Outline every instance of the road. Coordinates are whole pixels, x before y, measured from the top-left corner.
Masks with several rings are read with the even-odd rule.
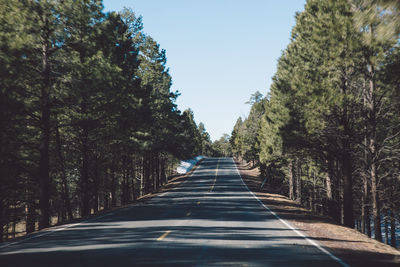
[[[286,225],[264,207],[260,203],[248,190],[244,184],[231,158],[210,158],[203,161],[190,177],[179,186],[148,201],[112,212],[79,224],[65,226],[57,231],[43,232],[38,236],[33,235],[16,243],[0,246],[0,266],[75,266],[248,266],[342,266],[339,262],[313,245]]]

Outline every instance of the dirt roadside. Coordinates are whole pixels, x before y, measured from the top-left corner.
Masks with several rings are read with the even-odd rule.
[[[389,266],[400,266],[400,251],[393,248],[368,237],[354,229],[347,228],[336,224],[328,218],[313,215],[307,210],[303,208],[293,201],[282,195],[269,193],[267,188],[260,189],[263,180],[259,178],[259,171],[257,168],[251,169],[246,165],[236,162],[241,175],[247,185],[257,196],[260,200],[283,219],[289,222],[295,228],[300,230],[304,233],[312,240],[317,242],[333,254],[341,259],[350,266],[380,266],[384,267]]]

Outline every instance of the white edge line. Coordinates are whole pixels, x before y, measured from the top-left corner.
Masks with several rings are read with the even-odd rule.
[[[319,249],[319,250],[323,252],[339,263],[343,266],[346,267],[350,267],[350,266],[337,257],[313,240],[309,239],[305,234],[296,229],[286,221],[282,219],[273,211],[267,206],[249,189],[247,185],[244,181],[238,169],[236,164],[233,159],[234,158],[231,158],[236,169],[236,171],[241,179],[242,182],[247,189],[260,204],[269,212],[273,215],[281,222],[286,226],[292,230],[297,234],[302,237],[308,242]]]
[[[48,230],[42,233],[35,234],[31,236],[23,238],[20,240],[8,243],[2,244],[0,245],[0,249],[2,249],[10,246],[19,244],[24,242],[30,240],[45,236],[60,231],[73,227],[92,221],[94,221],[108,216],[113,215],[117,212],[121,211],[126,209],[126,206],[125,208],[121,208],[121,210],[111,211],[101,216],[82,221],[82,222],[72,224],[68,224],[63,227],[52,229],[51,228]],[[179,185],[179,187],[183,185],[193,174],[198,168],[196,168],[185,180],[184,182]],[[159,195],[158,197],[162,197],[164,195],[170,191],[168,191]]]

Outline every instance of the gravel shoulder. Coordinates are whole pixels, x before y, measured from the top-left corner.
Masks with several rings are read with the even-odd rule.
[[[287,221],[295,228],[301,230],[311,239],[316,241],[325,248],[351,266],[400,266],[400,251],[370,238],[354,229],[351,229],[337,224],[328,218],[314,215],[312,213],[295,202],[282,195],[271,193],[265,186],[261,191],[260,188],[263,181],[259,176],[259,172],[258,168],[249,169],[249,166],[237,162],[238,168],[243,179],[247,185],[257,196],[260,200],[283,219]]]

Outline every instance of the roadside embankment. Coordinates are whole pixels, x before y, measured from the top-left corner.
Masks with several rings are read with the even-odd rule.
[[[204,156],[198,156],[192,159],[186,160],[184,160],[180,161],[180,165],[178,166],[176,171],[177,171],[178,174],[185,174],[189,172],[199,161],[205,158]]]

